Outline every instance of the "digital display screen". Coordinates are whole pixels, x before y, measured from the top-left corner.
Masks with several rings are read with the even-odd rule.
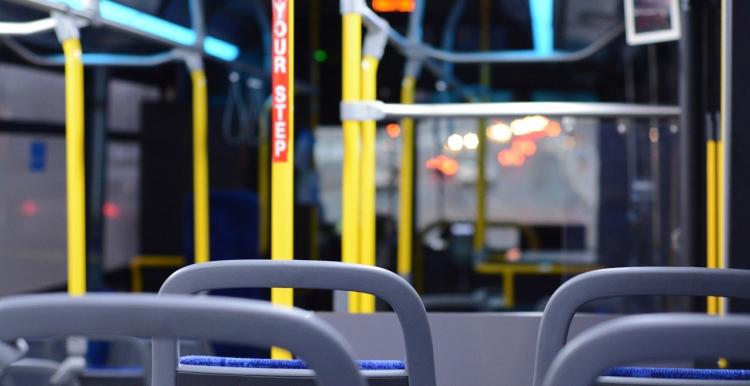
[[[625,10],[625,21],[627,42],[631,45],[649,44],[679,40],[681,36],[680,17],[680,8],[677,0],[624,0]]]
[[[635,29],[636,33],[643,33],[666,30],[672,30],[672,0],[634,0],[634,7]]]

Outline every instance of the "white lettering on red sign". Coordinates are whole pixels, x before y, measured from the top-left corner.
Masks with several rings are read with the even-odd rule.
[[[290,112],[289,105],[290,98],[289,93],[289,46],[288,42],[289,36],[289,19],[288,0],[272,0],[272,39],[272,83],[273,97],[272,120],[272,156],[273,162],[287,162],[288,157]]]

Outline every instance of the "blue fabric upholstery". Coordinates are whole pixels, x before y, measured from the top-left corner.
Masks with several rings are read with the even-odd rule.
[[[278,360],[272,359],[250,358],[217,357],[213,356],[184,356],[180,358],[180,364],[185,365],[191,365],[217,367],[256,368],[279,369],[307,369],[308,367],[304,361],[298,359],[292,360]],[[401,370],[405,369],[405,363],[401,361],[389,360],[361,360],[356,362],[358,367],[362,370]]]
[[[637,378],[685,379],[704,380],[750,380],[750,370],[738,369],[706,369],[684,368],[661,368],[639,367],[617,367],[611,369],[604,375],[611,376]]]

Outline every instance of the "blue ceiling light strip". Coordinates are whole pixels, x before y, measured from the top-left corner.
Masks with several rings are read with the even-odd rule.
[[[530,13],[531,17],[534,52],[540,56],[546,56],[554,53],[554,0],[529,0]]]
[[[204,50],[209,54],[223,60],[228,61],[232,61],[239,57],[240,52],[238,47],[235,45],[219,39],[209,36],[204,39]]]
[[[167,21],[129,7],[107,0],[102,0],[99,5],[101,17],[105,19],[117,22],[130,28],[145,31],[182,45],[191,45],[195,44],[196,34],[190,29]]]
[[[53,0],[59,3],[61,3],[74,10],[81,10],[85,9],[86,1],[84,0]]]
[[[152,34],[181,45],[191,46],[195,44],[196,34],[192,29],[176,24],[110,0],[101,0],[99,4],[99,11],[102,18],[125,26],[130,28]],[[209,55],[225,61],[235,61],[239,56],[241,50],[235,45],[208,35],[204,41],[204,51]],[[73,9],[79,10],[84,9],[85,0],[53,0],[65,4]]]

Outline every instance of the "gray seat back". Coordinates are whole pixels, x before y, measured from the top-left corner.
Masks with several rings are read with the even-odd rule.
[[[385,269],[361,265],[346,264],[338,262],[311,261],[231,260],[192,265],[177,271],[167,279],[160,290],[160,294],[193,294],[203,291],[232,288],[299,288],[355,291],[372,294],[388,303],[396,313],[404,336],[409,384],[413,386],[435,386],[436,380],[432,337],[426,311],[420,297],[411,285],[401,277]],[[176,342],[155,343],[153,350],[153,378],[159,385],[172,385],[176,370],[169,372],[165,369],[176,369],[178,360]]]
[[[280,309],[265,302],[225,298],[209,299],[175,295],[96,294],[79,297],[70,297],[64,294],[30,295],[11,297],[0,300],[0,340],[13,340],[19,338],[38,338],[54,336],[91,336],[114,335],[153,337],[155,342],[173,342],[178,338],[211,340],[257,346],[279,346],[288,349],[306,360],[315,372],[321,386],[337,386],[366,385],[354,363],[351,349],[339,333],[310,313],[297,309]],[[165,386],[154,381],[154,385]]]
[[[581,305],[594,300],[622,296],[666,295],[683,296],[719,296],[739,298],[750,298],[750,270],[726,269],[721,270],[691,267],[630,267],[597,270],[579,275],[563,284],[551,297],[545,309],[539,328],[534,374],[533,386],[540,386],[552,361],[565,344],[570,324],[576,311]]]
[[[742,360],[750,360],[750,317],[731,316],[724,318],[690,314],[650,314],[625,317],[603,323],[584,332],[563,348],[551,364],[543,382],[542,386],[591,386],[601,373],[614,366],[637,362],[679,359],[714,359],[720,357]]]

